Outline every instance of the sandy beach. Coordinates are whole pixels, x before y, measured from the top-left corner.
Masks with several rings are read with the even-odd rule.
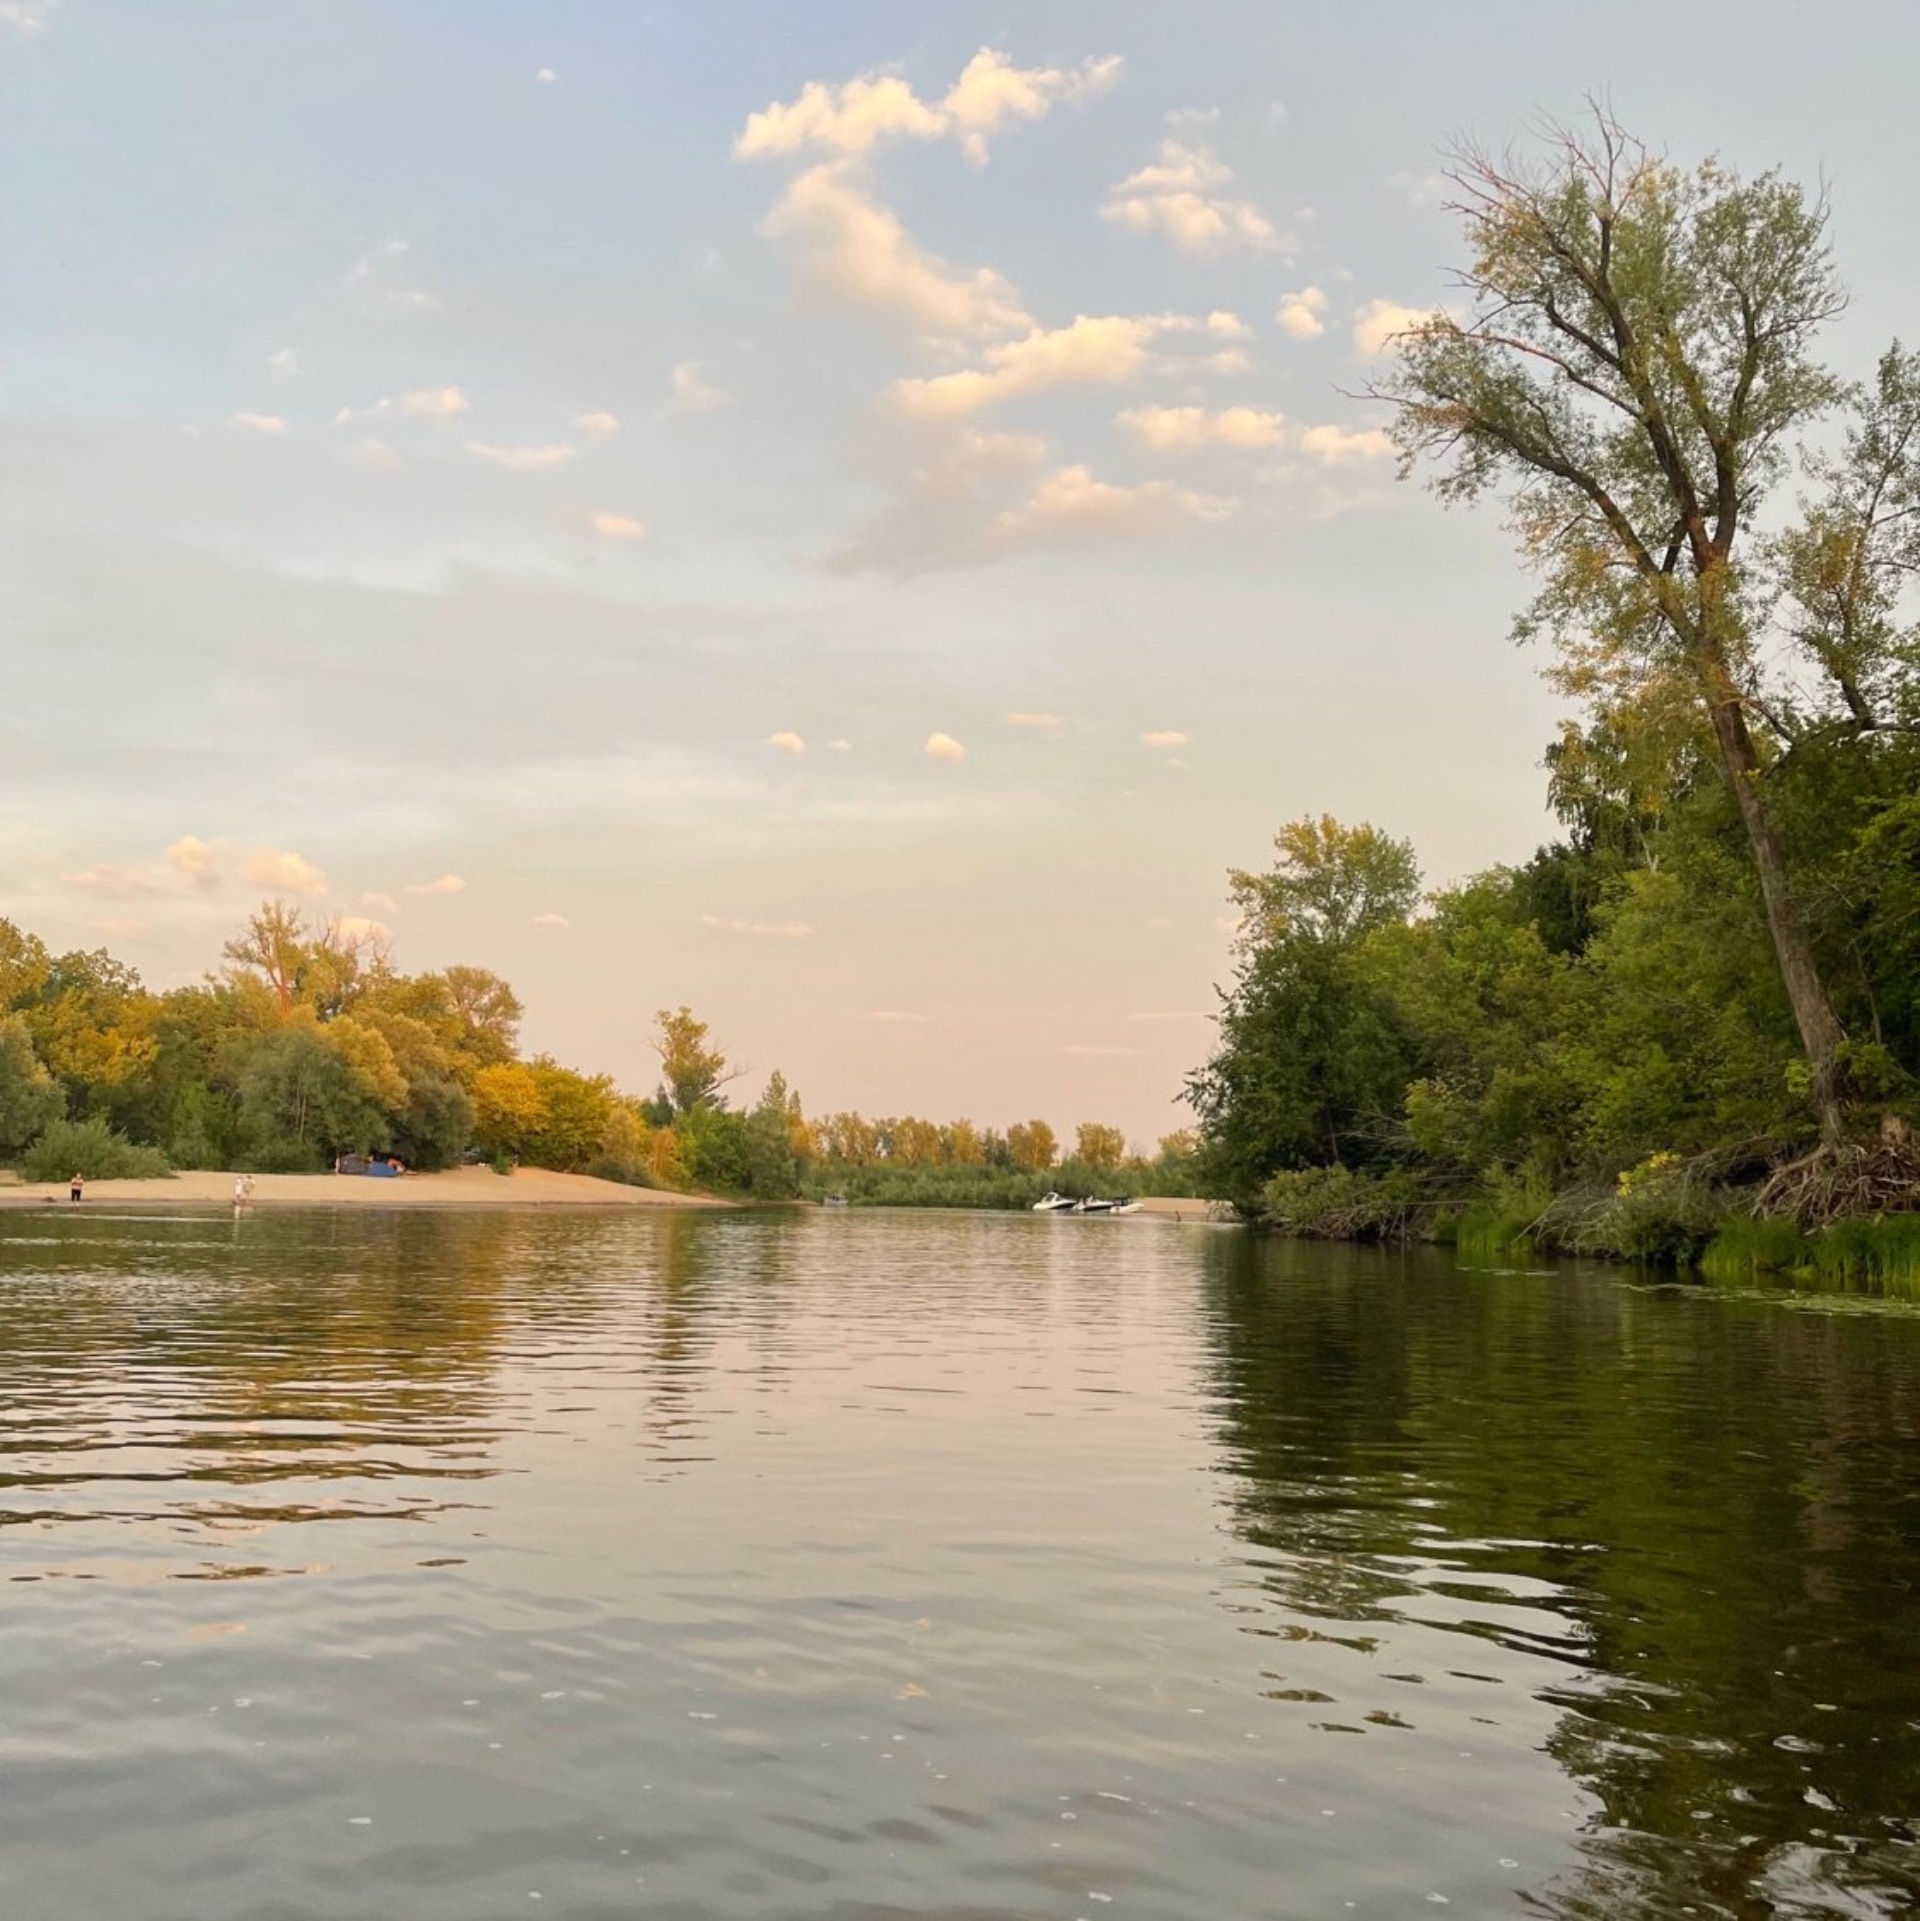
[[[252,1206],[341,1206],[404,1209],[714,1207],[731,1205],[708,1197],[639,1188],[585,1176],[522,1168],[504,1176],[482,1167],[391,1178],[321,1174],[256,1174]],[[166,1178],[88,1181],[80,1207],[127,1204],[200,1206],[232,1204],[235,1175],[231,1172],[186,1172]],[[39,1207],[51,1202],[72,1210],[65,1183],[0,1184],[0,1207]]]

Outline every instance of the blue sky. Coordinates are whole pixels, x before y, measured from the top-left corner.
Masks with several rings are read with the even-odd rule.
[[[1527,855],[1545,832],[1538,761],[1557,706],[1504,636],[1524,592],[1494,515],[1447,514],[1393,476],[1359,385],[1395,310],[1444,300],[1454,242],[1434,173],[1450,133],[1505,134],[1598,88],[1656,145],[1829,181],[1852,312],[1833,331],[1834,358],[1859,372],[1915,306],[1907,219],[1920,10],[1846,0],[1825,7],[1097,5],[192,4],[0,0],[0,757],[0,909],[60,946],[110,944],[161,986],[192,978],[265,892],[390,929],[400,965],[492,964],[522,991],[530,1043],[643,1088],[652,1010],[687,1000],[757,1074],[780,1065],[813,1107],[1121,1122],[1143,1144],[1170,1126],[1226,961],[1224,869],[1258,863],[1279,823],[1321,809],[1414,836],[1432,882]]]

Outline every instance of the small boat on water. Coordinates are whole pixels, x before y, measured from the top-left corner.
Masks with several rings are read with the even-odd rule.
[[[847,1197],[840,1193],[830,1193],[823,1197],[820,1204],[826,1207],[846,1207],[848,1203]]]
[[[1073,1198],[1063,1196],[1054,1191],[1050,1191],[1032,1206],[1032,1211],[1047,1213],[1070,1213],[1076,1211],[1082,1203]]]

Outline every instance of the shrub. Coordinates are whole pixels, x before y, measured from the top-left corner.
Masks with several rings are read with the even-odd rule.
[[[22,1171],[28,1179],[38,1181],[64,1181],[77,1171],[89,1180],[151,1178],[169,1175],[172,1171],[165,1155],[157,1148],[135,1144],[110,1128],[105,1121],[97,1118],[79,1122],[57,1120],[50,1124],[22,1158]]]
[[[1335,1165],[1279,1172],[1269,1177],[1261,1193],[1261,1216],[1277,1231],[1297,1237],[1331,1239],[1379,1239],[1405,1233],[1416,1200],[1411,1179],[1401,1174],[1371,1175]]]

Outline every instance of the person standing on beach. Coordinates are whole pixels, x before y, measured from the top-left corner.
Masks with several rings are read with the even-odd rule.
[[[70,1201],[77,1204],[83,1199],[84,1179],[81,1173],[76,1172],[71,1178],[70,1185]]]

